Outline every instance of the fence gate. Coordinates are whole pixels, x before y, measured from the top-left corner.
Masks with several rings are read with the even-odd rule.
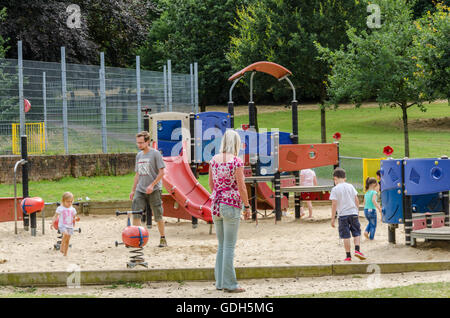
[[[45,146],[45,129],[44,122],[37,123],[25,123],[25,133],[27,136],[27,146],[28,154],[40,154],[44,153],[46,149]],[[18,155],[21,153],[20,138],[20,123],[12,123],[12,150],[13,154]]]

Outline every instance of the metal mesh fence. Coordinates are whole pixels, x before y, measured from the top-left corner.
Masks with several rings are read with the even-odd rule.
[[[67,126],[64,125],[62,63],[43,62],[23,60],[23,97],[31,102],[31,109],[25,116],[25,123],[45,122],[46,145],[45,154],[59,154],[70,153],[95,153],[104,152],[102,141],[107,140],[106,147],[108,153],[135,151],[134,137],[139,128],[140,110],[138,106],[138,92],[140,91],[140,105],[151,107],[152,113],[169,111],[169,101],[172,111],[183,112],[190,112],[195,110],[191,88],[194,77],[190,74],[167,73],[141,70],[110,67],[105,67],[104,74],[105,117],[106,129],[102,130],[102,97],[100,66],[94,65],[65,64],[65,78],[67,113]],[[20,123],[19,88],[19,60],[11,59],[0,59],[0,155],[12,155],[12,124]],[[136,89],[138,84],[137,76],[140,72],[140,90]],[[64,131],[67,131],[67,146],[64,142]],[[167,90],[169,80],[171,85],[171,92]]]
[[[347,182],[352,184],[358,191],[362,191],[363,187],[363,158],[352,157],[340,156],[340,167],[346,171],[346,176]],[[322,167],[314,168],[315,173],[316,173],[319,185],[333,185],[333,166],[326,166]]]

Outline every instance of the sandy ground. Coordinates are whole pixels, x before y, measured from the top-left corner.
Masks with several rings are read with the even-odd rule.
[[[41,220],[38,219],[37,237],[31,237],[29,232],[24,231],[20,221],[18,236],[14,235],[14,222],[0,223],[0,272],[66,271],[71,264],[77,264],[82,270],[115,269],[125,269],[129,256],[128,249],[122,246],[115,247],[115,241],[121,241],[121,233],[126,225],[126,216],[81,216],[81,221],[76,225],[82,228],[82,233],[75,233],[71,240],[72,246],[67,257],[63,257],[60,252],[54,250],[53,245],[56,241],[56,232],[50,229],[50,219],[46,219],[46,235],[41,234]],[[338,237],[337,228],[330,227],[330,206],[315,206],[313,219],[295,220],[291,210],[277,225],[273,217],[260,219],[257,226],[252,221],[242,221],[239,231],[239,238],[235,253],[235,266],[272,266],[343,263],[345,256],[342,242]],[[193,229],[190,222],[166,218],[166,235],[169,247],[159,249],[159,235],[156,225],[150,229],[150,239],[144,250],[144,256],[150,268],[160,269],[171,268],[214,268],[217,243],[215,234],[209,235],[210,226],[200,220],[198,229]],[[404,238],[403,225],[397,229],[397,245],[387,243],[387,225],[379,223],[375,241],[362,240],[361,249],[368,257],[366,263],[441,260],[450,261],[450,241],[418,242],[418,248],[404,246]],[[361,278],[343,279],[339,277],[328,278],[260,280],[250,281],[243,283],[250,290],[246,294],[255,297],[290,293],[291,290],[314,292],[309,286],[316,286],[318,291],[335,289],[333,283],[342,288],[354,289],[359,286],[366,287]],[[223,294],[215,292],[212,282],[182,283],[152,283],[143,285],[150,296],[154,287],[172,297],[197,297],[203,295],[215,298]],[[450,280],[450,273],[424,273],[416,274],[410,273],[402,275],[394,275],[398,280],[386,275],[385,283],[413,283],[415,277],[420,281],[425,278]],[[113,295],[121,295],[121,289],[106,289],[90,287],[82,287],[89,292],[104,296]],[[361,215],[360,220],[363,229],[367,224],[366,219]],[[124,288],[123,296],[130,295],[130,289]],[[270,290],[278,285],[282,290]],[[136,297],[143,290],[137,288]],[[355,258],[352,262],[362,262]],[[189,293],[185,293],[188,285]]]

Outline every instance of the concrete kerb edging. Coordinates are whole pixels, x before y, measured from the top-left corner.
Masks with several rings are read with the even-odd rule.
[[[370,274],[374,271],[375,264],[380,274],[411,272],[438,271],[450,270],[450,261],[428,261],[426,262],[382,263],[370,263],[366,262],[346,264],[313,265],[291,266],[247,267],[240,267],[236,268],[237,279],[291,278],[306,277],[337,276],[341,275]],[[83,271],[79,272],[79,281],[81,285],[100,285],[119,284],[129,282],[138,282],[189,281],[214,281],[214,268],[189,268],[187,269],[150,269]],[[34,272],[0,273],[0,285],[21,287],[36,286],[68,286],[69,281],[73,286],[74,273],[61,271],[57,272]]]

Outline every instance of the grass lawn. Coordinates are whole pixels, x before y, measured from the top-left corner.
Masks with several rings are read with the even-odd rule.
[[[304,294],[283,296],[283,298],[450,298],[450,283],[446,282],[440,282],[438,283],[424,283],[392,288],[382,288],[370,290],[354,291],[348,291],[330,292],[314,294]]]
[[[327,111],[327,142],[333,142],[332,135],[339,131],[342,135],[340,142],[340,156],[378,158],[383,157],[382,151],[384,146],[389,145],[394,149],[393,157],[400,158],[404,157],[403,134],[400,109],[369,107],[363,107],[358,109],[350,108]],[[30,182],[30,195],[43,197],[46,202],[59,201],[64,191],[70,191],[74,193],[76,199],[88,197],[94,201],[127,200],[132,186],[134,174],[120,176],[112,176],[84,178],[64,178],[58,181],[50,181]],[[450,116],[450,106],[446,103],[436,103],[427,106],[428,111],[422,112],[416,107],[410,108],[408,114],[411,123],[410,132],[410,148],[411,157],[437,157],[445,154],[450,155],[450,126],[442,128],[430,127],[419,127],[414,123],[420,118],[442,118]],[[300,143],[320,143],[320,112],[316,109],[303,109],[299,106],[299,133]],[[291,115],[290,110],[258,114],[258,123],[260,128],[277,128],[281,131],[291,132]],[[357,159],[342,159],[341,164],[347,172],[349,181],[360,188],[362,181],[362,161]],[[322,167],[315,170],[320,179],[331,179],[332,167]],[[0,185],[0,197],[13,196],[14,190],[12,185]],[[248,115],[235,117],[235,128],[248,121]],[[208,176],[200,176],[200,183],[208,189]],[[21,188],[19,184],[17,193],[21,193]],[[260,109],[271,106],[259,106]]]

